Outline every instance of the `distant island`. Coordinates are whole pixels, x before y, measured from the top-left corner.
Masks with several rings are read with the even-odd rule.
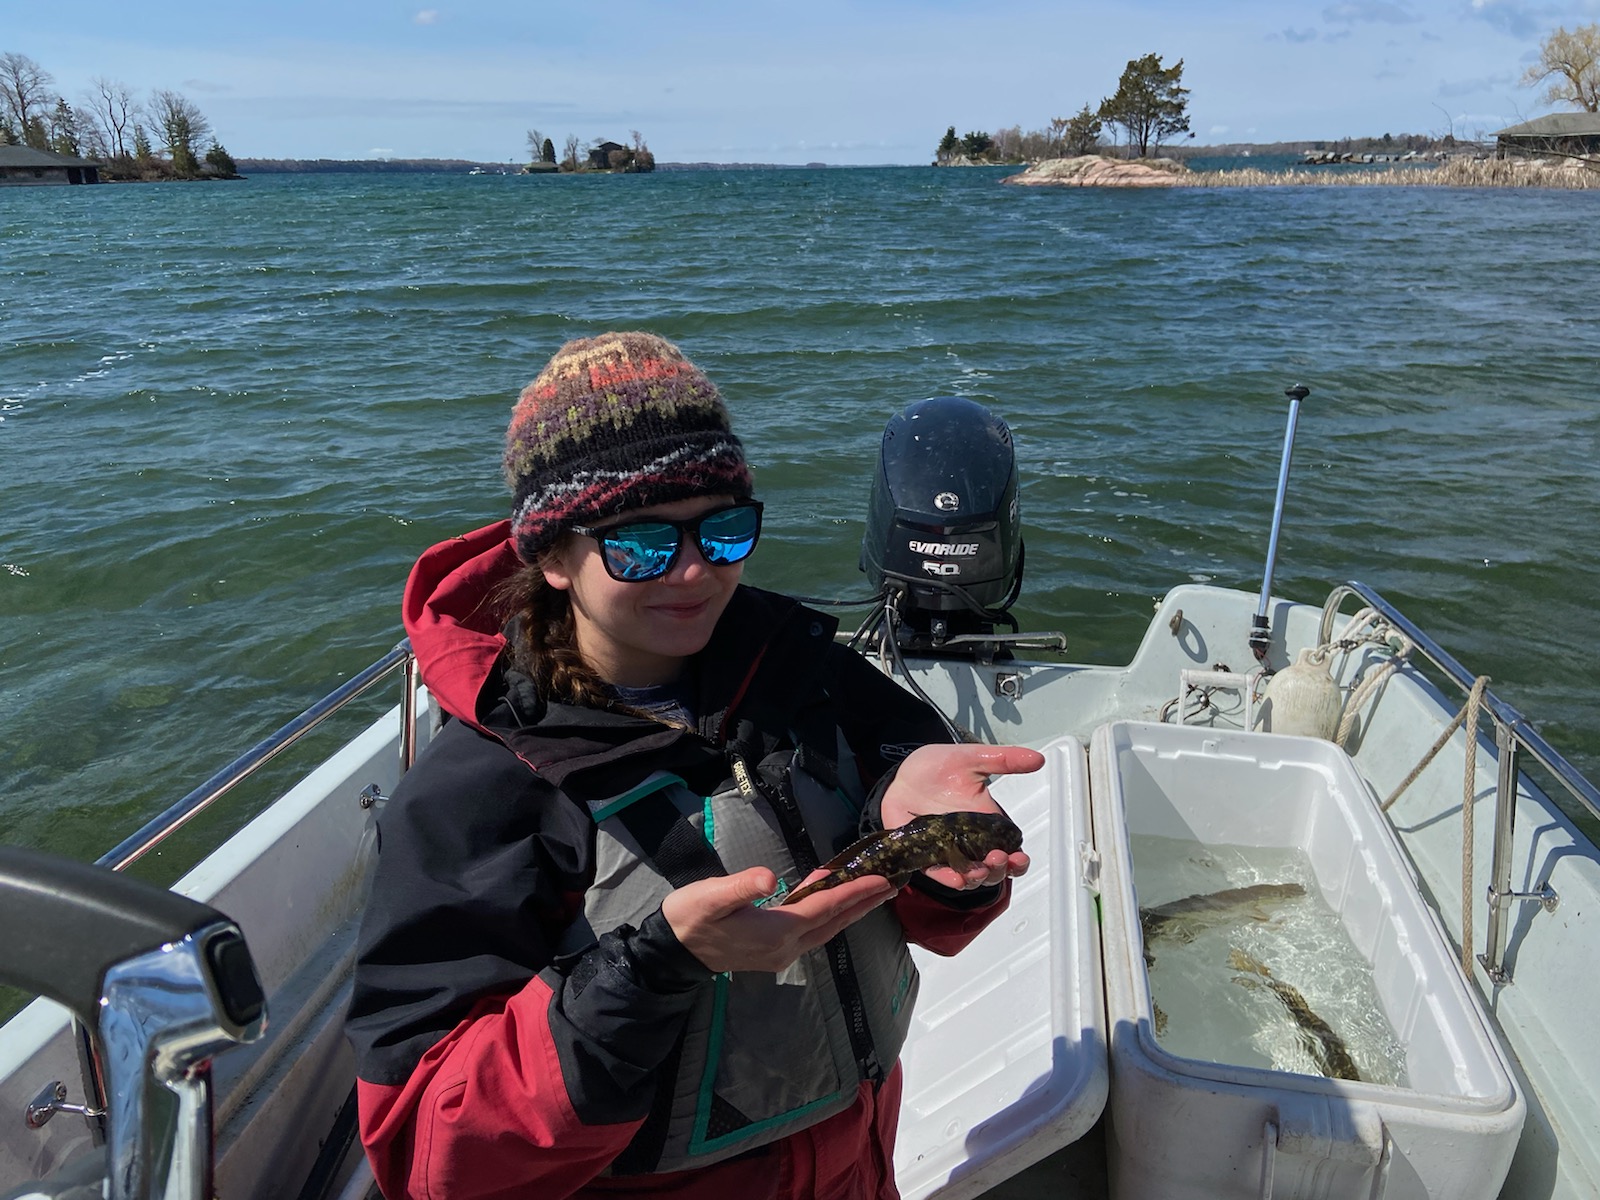
[[[484,162],[462,159],[287,159],[241,158],[237,160],[237,169],[242,175],[282,173],[310,174],[321,173],[467,173],[519,175],[525,172],[523,164],[512,162]],[[654,165],[657,172],[791,169],[796,170],[829,168],[830,164],[814,162],[804,164],[687,162],[683,163],[662,163]]]

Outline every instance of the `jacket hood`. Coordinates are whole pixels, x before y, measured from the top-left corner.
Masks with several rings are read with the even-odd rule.
[[[412,569],[405,588],[402,617],[425,684],[447,712],[474,725],[481,724],[480,699],[506,645],[501,619],[489,601],[495,588],[523,567],[511,540],[510,520],[503,520],[433,546],[420,557]]]

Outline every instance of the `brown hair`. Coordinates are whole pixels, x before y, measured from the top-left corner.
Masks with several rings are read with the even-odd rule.
[[[517,631],[511,647],[512,661],[529,675],[540,694],[549,700],[599,709],[622,709],[608,687],[579,652],[570,601],[567,591],[551,586],[544,576],[543,563],[557,553],[553,548],[541,554],[540,561],[524,567],[499,587],[495,598],[506,618],[516,618]]]

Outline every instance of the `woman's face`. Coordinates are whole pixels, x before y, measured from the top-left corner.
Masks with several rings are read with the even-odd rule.
[[[591,668],[605,681],[622,686],[641,687],[668,682],[678,675],[686,659],[703,649],[742,576],[743,562],[717,566],[709,565],[692,539],[682,547],[667,574],[640,582],[621,582],[607,574],[598,542],[592,537],[569,534],[542,568],[547,583],[569,593],[578,648]],[[704,496],[632,510],[597,525],[609,526],[653,518],[689,519],[732,502],[732,496]]]

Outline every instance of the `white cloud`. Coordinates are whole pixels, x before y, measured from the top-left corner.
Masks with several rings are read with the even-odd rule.
[[[1215,124],[1210,127],[1207,135],[1214,136],[1226,135],[1230,130],[1229,126],[1225,124]]]
[[[432,9],[425,9],[417,12],[414,18],[414,23],[421,25],[431,25],[437,22],[439,15],[438,10]]]

